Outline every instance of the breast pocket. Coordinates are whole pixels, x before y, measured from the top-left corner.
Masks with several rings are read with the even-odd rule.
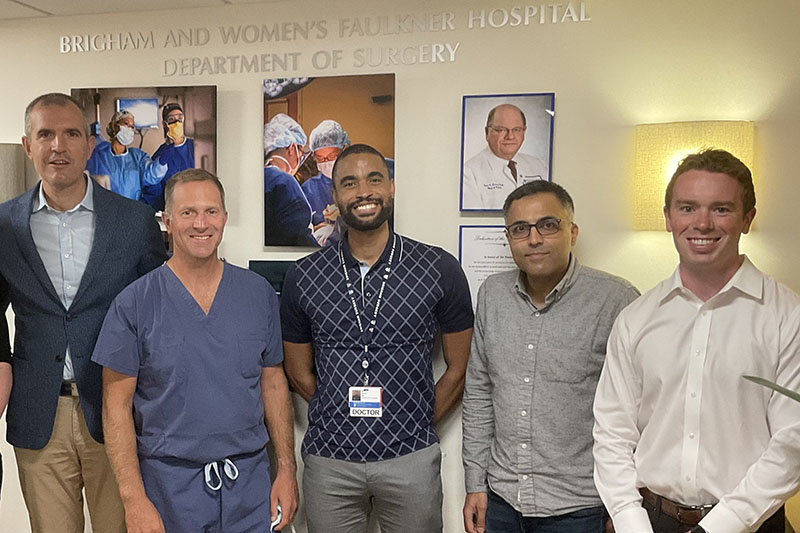
[[[593,356],[585,350],[556,349],[552,351],[545,357],[540,362],[542,366],[542,376],[549,381],[567,383],[581,383],[590,376],[599,375],[602,364],[602,360]]]
[[[267,347],[266,342],[261,336],[250,334],[237,334],[237,340],[239,353],[237,354],[241,375],[246,378],[252,378],[260,376],[263,368],[263,354]]]

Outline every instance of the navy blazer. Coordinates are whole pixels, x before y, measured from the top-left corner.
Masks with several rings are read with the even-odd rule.
[[[94,239],[88,262],[73,302],[68,310],[61,302],[35,246],[30,229],[30,214],[39,190],[39,184],[25,193],[0,205],[0,311],[4,312],[10,300],[15,317],[15,332],[12,357],[13,385],[7,411],[7,441],[14,446],[39,450],[47,444],[52,432],[63,372],[65,351],[68,343],[84,416],[90,433],[99,442],[103,442],[101,415],[102,368],[91,360],[94,345],[111,302],[122,289],[166,260],[165,246],[152,209],[143,203],[130,200],[97,186],[93,187],[95,222]],[[7,328],[6,320],[0,320],[0,328]]]

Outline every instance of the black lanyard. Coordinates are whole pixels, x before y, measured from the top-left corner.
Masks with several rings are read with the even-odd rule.
[[[345,278],[347,292],[350,299],[360,333],[359,342],[363,347],[363,352],[364,356],[361,365],[364,370],[364,378],[363,385],[367,388],[369,381],[369,376],[367,370],[369,366],[368,354],[369,352],[369,345],[373,338],[373,334],[376,321],[383,298],[383,294],[390,274],[397,243],[397,235],[394,233],[392,245],[387,263],[385,267],[372,318],[369,323],[369,327],[365,329],[359,309],[355,299],[352,284],[344,259],[342,248],[342,241],[339,242],[339,256]]]

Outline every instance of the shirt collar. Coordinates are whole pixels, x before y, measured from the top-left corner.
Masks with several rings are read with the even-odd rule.
[[[345,233],[340,241],[341,245],[342,255],[347,268],[359,267],[360,263],[352,254],[350,250],[346,231]],[[395,233],[390,229],[386,245],[381,255],[372,267],[381,263],[388,262],[389,255],[390,255]],[[395,261],[399,261],[402,250],[402,244],[398,238]]]
[[[493,171],[501,171],[508,166],[509,160],[499,157],[492,152],[488,145],[486,149],[488,155],[487,159],[490,167]]]
[[[763,292],[763,278],[761,273],[752,263],[745,254],[742,264],[736,272],[721,290],[709,299],[710,300],[730,291],[735,290],[752,297],[756,299],[761,299]],[[684,295],[693,294],[683,285],[680,274],[680,264],[675,269],[671,277],[665,280],[664,293],[660,300],[661,305],[674,295],[679,294]]]
[[[93,181],[89,176],[87,172],[84,172],[84,177],[87,184],[85,195],[79,204],[66,212],[71,213],[76,211],[81,207],[90,211],[94,212],[93,191]],[[38,194],[33,202],[32,213],[37,212],[45,208],[55,211],[47,202],[42,186],[40,181],[38,188]]]
[[[570,254],[570,259],[568,268],[565,274],[555,287],[548,294],[545,299],[545,305],[541,308],[536,308],[540,311],[546,309],[555,302],[561,299],[561,298],[577,280],[577,274],[580,270],[580,266],[574,254]],[[533,303],[525,288],[524,273],[520,269],[515,284],[517,291],[526,297],[536,307]]]

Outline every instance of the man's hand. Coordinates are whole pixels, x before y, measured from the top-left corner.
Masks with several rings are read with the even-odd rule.
[[[282,521],[273,529],[278,530],[282,530],[292,522],[296,512],[299,498],[296,477],[279,471],[273,484],[271,489],[270,500],[270,522],[274,521],[278,515],[277,506],[281,505]]]
[[[488,498],[486,492],[480,492],[476,493],[467,493],[463,510],[464,525],[466,533],[484,533],[485,529],[485,516]]]
[[[125,520],[128,533],[165,533],[165,528],[159,513],[150,500],[146,496],[125,504]]]

